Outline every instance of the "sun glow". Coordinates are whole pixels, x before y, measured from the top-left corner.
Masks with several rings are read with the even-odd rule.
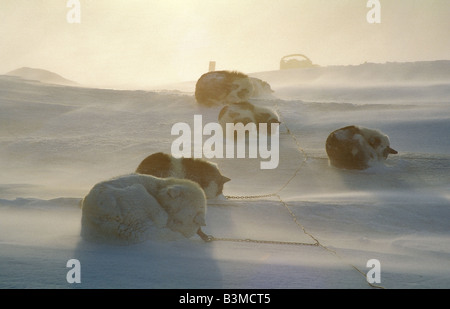
[[[314,63],[322,65],[354,65],[366,62],[413,61],[447,59],[450,41],[446,32],[449,27],[449,21],[446,15],[450,8],[450,2],[443,0],[413,2],[406,0],[381,2],[381,23],[371,25],[366,19],[369,9],[364,1],[286,0],[279,2],[268,0],[219,0],[213,1],[195,0],[143,1],[80,0],[80,23],[70,23],[65,19],[70,9],[65,1],[52,2],[16,0],[5,0],[0,3],[2,49],[0,51],[0,71],[6,72],[25,66],[42,68],[57,72],[83,84],[144,86],[156,83],[194,80],[207,70],[209,61],[216,61],[218,69],[240,70],[246,73],[274,70],[278,69],[280,58],[288,54],[301,53],[311,58]]]

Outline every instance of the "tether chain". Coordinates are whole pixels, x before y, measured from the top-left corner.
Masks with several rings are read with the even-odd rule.
[[[247,239],[231,238],[219,238],[209,235],[205,234],[201,229],[199,229],[198,234],[205,242],[219,241],[232,242],[239,242],[267,244],[286,245],[292,245],[313,246],[319,246],[319,244],[317,243],[309,243],[293,242],[269,240],[260,240],[245,238]]]
[[[293,174],[286,182],[284,185],[279,188],[276,192],[268,194],[255,195],[243,196],[229,196],[231,195],[224,196],[228,199],[254,199],[272,197],[277,197],[281,200],[279,193],[285,189],[289,184],[297,175],[301,168],[306,162],[308,157],[306,153],[302,148],[296,137],[284,122],[282,122],[286,129],[288,135],[289,135],[293,138],[298,150],[303,154],[303,160]]]
[[[280,201],[287,209],[289,213],[292,217],[295,223],[302,229],[304,233],[310,237],[315,241],[314,243],[294,242],[283,241],[269,240],[263,240],[253,239],[245,238],[247,239],[237,238],[232,238],[216,237],[209,235],[205,234],[200,228],[197,233],[205,242],[219,241],[236,242],[258,243],[263,244],[289,245],[304,246],[321,246],[318,240],[306,231],[304,227],[299,223],[296,217],[288,207],[287,205],[281,198],[278,194],[272,194],[269,196],[277,196]],[[252,196],[250,197],[244,197],[248,199],[253,198],[257,198]]]
[[[302,153],[304,157],[303,161],[301,163],[290,178],[286,182],[284,185],[279,188],[276,192],[268,194],[255,195],[241,196],[232,196],[230,195],[224,196],[228,199],[237,199],[244,200],[277,197],[279,200],[286,208],[296,224],[302,229],[304,233],[312,238],[316,242],[312,243],[295,242],[279,241],[265,240],[249,239],[230,238],[216,237],[206,234],[199,228],[198,234],[204,241],[208,242],[217,241],[240,242],[246,242],[268,244],[288,245],[311,246],[318,246],[320,245],[317,239],[314,238],[311,234],[307,233],[305,229],[298,221],[296,217],[288,207],[288,205],[284,202],[279,194],[297,175],[304,163],[306,162],[307,158],[306,154],[300,146],[298,141],[294,135],[291,132],[285,123],[283,123],[286,129],[288,134],[293,138],[298,148]]]
[[[276,193],[273,193],[269,194],[256,195],[244,196],[234,196],[230,195],[224,196],[228,199],[240,199],[244,200],[248,199],[252,199],[267,198],[276,196]]]
[[[285,184],[279,188],[276,192],[268,194],[241,196],[232,196],[230,195],[224,196],[228,199],[238,199],[242,200],[266,198],[273,197],[277,197],[282,205],[286,208],[296,224],[301,228],[304,233],[314,240],[314,243],[293,242],[265,240],[232,238],[226,238],[216,237],[206,234],[199,228],[197,233],[203,241],[208,242],[218,241],[229,242],[252,243],[284,245],[309,246],[320,247],[341,259],[343,259],[337,252],[321,244],[313,235],[306,231],[303,225],[301,225],[294,213],[290,209],[286,202],[281,197],[279,193],[284,190],[295,177],[306,162],[308,157],[295,136],[284,122],[282,122],[286,129],[287,134],[292,137],[298,149],[303,155],[303,160],[299,166]],[[353,265],[349,264],[352,268],[365,277],[367,276],[360,269]],[[380,289],[384,289],[384,287],[366,281],[369,286]]]

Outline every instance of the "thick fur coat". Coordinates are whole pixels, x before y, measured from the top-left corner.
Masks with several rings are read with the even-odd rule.
[[[168,177],[183,178],[191,180],[199,184],[205,192],[207,198],[209,199],[214,198],[222,194],[224,185],[226,182],[230,181],[230,179],[222,175],[216,164],[202,159],[188,158],[176,158],[166,153],[158,152],[146,157],[139,165],[136,170],[136,173],[151,175],[164,178]]]
[[[388,136],[377,130],[351,125],[334,131],[328,137],[326,141],[326,151],[331,165],[339,168],[352,169],[365,169],[369,167],[374,163],[386,160],[389,154],[397,154],[396,150],[390,148],[390,142]]]
[[[81,202],[82,212],[81,236],[87,240],[123,244],[138,243],[154,237],[166,237],[173,238],[174,234],[189,237],[193,236],[200,228],[206,224],[206,198],[203,191],[198,184],[189,180],[169,178],[163,179],[147,175],[131,174],[101,182],[95,185]]]
[[[226,132],[226,124],[229,123],[234,123],[232,124],[241,123],[245,125],[249,123],[255,123],[257,131],[259,128],[259,124],[263,123],[267,123],[267,133],[271,135],[271,123],[280,123],[279,117],[276,112],[268,108],[260,106],[256,106],[248,102],[243,102],[237,103],[230,104],[222,108],[217,119],[222,127],[224,132]]]
[[[200,104],[207,106],[214,106],[247,101],[252,97],[256,97],[271,94],[273,91],[268,83],[256,78],[251,78],[241,72],[233,71],[214,71],[203,74],[196,83],[195,94],[196,101]]]

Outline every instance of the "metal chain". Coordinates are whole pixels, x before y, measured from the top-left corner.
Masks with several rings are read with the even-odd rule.
[[[252,243],[265,244],[286,245],[307,246],[320,247],[341,259],[343,259],[337,252],[321,244],[313,235],[306,231],[303,225],[301,225],[294,213],[291,210],[287,204],[281,197],[279,193],[284,190],[295,177],[306,162],[308,157],[306,153],[302,148],[296,137],[284,122],[282,122],[286,129],[287,134],[292,137],[298,149],[303,154],[303,160],[290,178],[274,193],[257,195],[239,196],[224,196],[228,199],[237,199],[242,200],[257,199],[273,197],[277,197],[279,201],[287,210],[296,224],[301,228],[304,233],[314,240],[314,243],[293,242],[265,240],[252,239],[228,238],[216,237],[205,234],[199,227],[197,234],[206,242],[220,241],[227,242]],[[365,277],[366,276],[362,271],[352,264],[349,264],[352,268]],[[374,288],[383,289],[385,288],[382,286],[373,284],[367,281],[368,285]],[[275,107],[278,111],[278,106]]]
[[[228,238],[215,237],[204,233],[199,228],[198,234],[203,240],[207,242],[218,241],[241,242],[246,242],[266,244],[290,245],[313,246],[319,246],[318,240],[314,238],[311,234],[307,233],[303,226],[299,223],[296,217],[288,207],[286,203],[282,199],[279,194],[297,175],[303,165],[307,159],[306,153],[304,151],[300,146],[298,141],[284,122],[283,123],[287,132],[294,140],[297,146],[299,151],[302,153],[304,158],[300,165],[293,174],[276,192],[267,194],[256,195],[238,196],[234,196],[230,195],[224,196],[228,199],[237,199],[241,200],[258,199],[264,198],[277,197],[282,204],[286,207],[293,219],[296,224],[302,229],[304,233],[311,237],[315,242],[313,243],[292,242],[280,241],[264,240],[250,239]]]
[[[244,239],[224,238],[220,238],[212,237],[208,240],[211,241],[217,241],[238,242],[243,242],[252,243],[267,244],[286,245],[315,246],[319,246],[319,244],[317,243],[307,243],[297,242],[277,241],[266,240],[248,239]]]
[[[300,145],[299,141],[286,124],[287,123],[283,122],[282,123],[286,129],[287,134],[292,137],[296,145],[298,150],[302,153],[303,157],[303,159],[301,163],[290,178],[275,192],[274,193],[257,195],[239,196],[232,196],[230,195],[224,196],[228,199],[243,199],[241,200],[250,199],[255,199],[271,197],[278,196],[279,198],[279,193],[285,189],[294,178],[295,178],[302,167],[306,162],[308,158],[307,154],[306,153]],[[278,110],[278,114],[280,114],[279,110],[277,105],[276,108]]]
[[[240,199],[244,200],[249,199],[255,199],[266,198],[276,196],[276,193],[272,193],[272,194],[252,195],[246,196],[232,196],[230,195],[224,196],[228,199]]]
[[[205,234],[201,229],[200,227],[197,233],[205,242],[219,241],[234,242],[241,242],[254,243],[267,244],[288,245],[314,246],[319,246],[318,242],[313,243],[291,242],[284,241],[268,240],[261,240],[246,238],[247,239],[233,238],[216,237],[209,235]]]

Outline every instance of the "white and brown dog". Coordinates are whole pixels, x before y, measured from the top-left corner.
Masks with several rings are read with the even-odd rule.
[[[256,78],[252,78],[243,73],[235,71],[214,71],[203,74],[196,83],[195,93],[195,97],[198,103],[207,106],[211,106],[222,105],[239,102],[244,102],[253,97],[257,97],[271,94],[273,91],[268,83]]]
[[[201,232],[201,226],[206,225],[206,198],[204,192],[197,183],[184,179],[167,178],[163,179],[147,175],[131,174],[119,177],[96,184],[81,202],[82,209],[81,232],[82,237],[90,241],[124,244],[129,244],[142,242],[157,235],[182,235],[187,238]]]
[[[222,194],[224,185],[226,182],[230,181],[230,178],[223,176],[220,172],[218,166],[214,163],[202,159],[190,158],[176,158],[166,153],[158,152],[147,157],[140,163],[135,172],[137,173],[151,175],[164,178],[168,177],[183,178],[192,180],[199,184],[205,192],[207,198],[210,199],[214,198]]]
[[[221,109],[220,114],[219,112],[218,120],[223,129],[223,131],[228,133],[226,130],[226,124],[231,123],[235,124],[237,123],[241,123],[246,126],[249,123],[254,123],[256,126],[256,130],[259,131],[259,124],[267,123],[267,134],[270,135],[274,132],[271,131],[271,123],[280,123],[279,117],[277,113],[269,108],[260,106],[256,106],[246,101],[246,102],[235,103],[227,105]]]
[[[333,166],[340,168],[351,169],[366,169],[376,162],[382,162],[387,159],[389,154],[397,154],[398,152],[390,147],[390,142],[388,136],[377,130],[351,125],[334,131],[328,137],[326,141],[326,151],[329,158],[329,163]]]

